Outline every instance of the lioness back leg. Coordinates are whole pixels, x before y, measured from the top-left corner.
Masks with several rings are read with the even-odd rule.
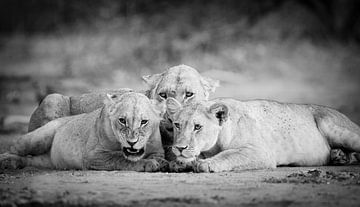
[[[323,107],[319,108],[315,111],[314,116],[317,126],[319,130],[325,138],[327,138],[331,148],[340,148],[346,151],[350,151],[360,152],[360,127],[353,122],[344,115],[332,109]]]
[[[30,132],[36,129],[57,118],[71,115],[70,110],[70,98],[66,96],[59,94],[50,94],[44,98],[40,104],[35,110],[31,116],[29,124],[28,131]]]
[[[41,168],[54,168],[54,167],[51,161],[50,154],[48,153],[44,154],[35,156],[25,157],[24,160],[24,165],[27,166],[31,166]]]
[[[23,168],[27,166],[30,166],[42,168],[53,168],[53,165],[51,161],[50,157],[48,153],[46,154],[35,156],[22,156],[6,153],[2,154],[0,154],[0,169],[19,169]]]
[[[39,128],[20,137],[16,140],[13,146],[11,146],[10,151],[13,155],[14,154],[22,156],[29,155],[39,155],[44,154],[50,151],[50,150],[56,129],[57,129],[71,119],[71,117],[64,117],[52,121]]]

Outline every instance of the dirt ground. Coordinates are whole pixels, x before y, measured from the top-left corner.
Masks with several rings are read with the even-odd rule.
[[[0,176],[0,206],[26,205],[43,206],[155,206],[294,206],[360,206],[360,166],[347,166],[345,167],[318,167],[314,168],[284,167],[273,170],[262,170],[238,172],[206,174],[182,173],[143,173],[114,171],[110,172],[100,171],[53,171],[28,168],[22,170],[2,172]]]
[[[110,172],[102,171],[60,171],[29,168],[14,171],[6,170],[0,172],[0,206],[240,206],[360,206],[360,165],[348,166],[298,167],[283,167],[272,170],[262,170],[206,174],[184,173],[143,173],[114,171]],[[1,153],[9,146],[16,135],[12,134],[3,135],[0,138],[1,145],[0,149]]]

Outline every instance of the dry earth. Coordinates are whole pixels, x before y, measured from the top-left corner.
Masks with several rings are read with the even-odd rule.
[[[0,176],[0,206],[11,206],[15,205],[22,206],[26,205],[47,206],[134,206],[256,206],[360,206],[360,166],[348,166],[346,167],[326,167],[306,168],[279,168],[275,170],[264,170],[224,173],[206,174],[182,173],[143,173],[115,171],[111,172],[99,171],[53,171],[28,168],[22,170],[2,172]]]
[[[360,206],[360,165],[348,166],[300,167],[283,167],[272,170],[263,170],[205,174],[183,173],[143,173],[114,171],[110,172],[102,171],[61,171],[37,169],[29,167],[21,170],[12,171],[6,170],[0,172],[0,206]],[[0,135],[1,147],[1,153],[5,150],[16,135]]]

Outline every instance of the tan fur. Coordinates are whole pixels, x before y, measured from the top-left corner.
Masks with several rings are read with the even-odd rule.
[[[18,167],[23,167],[29,165],[60,169],[84,169],[109,170],[158,171],[166,162],[162,159],[163,155],[161,144],[159,128],[160,118],[160,112],[147,97],[142,94],[131,92],[114,94],[106,98],[104,106],[92,112],[68,117],[59,118],[48,123],[44,126],[19,138],[16,143],[11,149],[11,154],[2,154],[0,157],[2,164],[11,162],[18,161]],[[31,154],[34,157],[26,157]],[[135,143],[131,149],[131,144]],[[145,153],[140,153],[143,149]],[[120,122],[121,118],[124,123]]]
[[[230,99],[221,99],[182,106],[174,99],[167,100],[168,112],[172,118],[176,129],[174,135],[174,152],[177,156],[177,161],[169,165],[175,171],[181,171],[190,168],[196,172],[214,172],[249,169],[272,168],[282,165],[295,165],[300,166],[323,165],[328,164],[331,148],[341,148],[351,151],[360,152],[360,128],[344,115],[327,107],[312,105],[288,104],[265,100],[241,101]],[[201,126],[200,130],[196,130],[196,125]]]
[[[145,76],[142,78],[148,86],[147,95],[149,98],[154,100],[157,105],[163,109],[163,120],[161,121],[160,128],[162,143],[165,150],[165,156],[167,160],[173,160],[175,157],[171,150],[173,143],[173,130],[171,121],[166,113],[166,106],[165,102],[167,98],[173,98],[182,104],[193,103],[208,99],[210,93],[214,92],[219,85],[219,82],[206,77],[201,76],[195,69],[185,65],[180,65],[171,68],[160,74]],[[161,95],[165,95],[167,97],[162,97]],[[189,98],[186,94],[191,95]]]
[[[162,141],[165,149],[169,149],[172,145],[172,124],[165,113],[166,109],[165,102],[166,98],[161,97],[160,93],[164,94],[168,97],[173,97],[182,104],[195,102],[208,99],[210,93],[214,92],[219,83],[219,82],[206,77],[201,76],[195,69],[185,65],[178,65],[170,68],[159,74],[143,76],[144,81],[148,87],[145,94],[148,98],[153,99],[156,104],[161,110],[164,118],[161,122],[160,126]],[[77,96],[68,97],[60,94],[54,94],[48,95],[34,112],[31,117],[29,125],[29,132],[30,132],[44,125],[50,121],[61,117],[91,112],[103,106],[103,99],[107,93],[124,93],[129,91],[131,89],[120,89],[118,90],[109,90],[94,92]],[[166,150],[166,158],[170,160],[173,156],[170,150]],[[187,92],[193,93],[191,97],[186,96]]]

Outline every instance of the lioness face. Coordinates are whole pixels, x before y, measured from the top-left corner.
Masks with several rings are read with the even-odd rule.
[[[223,105],[215,104],[208,107],[203,102],[181,106],[181,104],[174,99],[169,99],[167,102],[167,110],[173,120],[174,130],[174,140],[173,151],[179,161],[189,162],[193,160],[202,152],[207,151],[214,147],[217,141],[220,130],[221,130],[222,124],[226,119],[227,113],[227,107]]]
[[[150,137],[159,126],[160,118],[160,111],[158,111],[153,103],[143,94],[133,92],[129,92],[119,96],[113,95],[109,95],[106,104],[110,120],[110,124],[116,138],[122,145],[123,154],[128,160],[135,161],[141,159],[145,155],[146,147]]]
[[[165,103],[166,99],[170,97],[176,99],[180,104],[194,103],[203,100],[207,100],[210,93],[215,91],[217,86],[218,88],[219,82],[202,76],[193,68],[185,65],[180,65],[171,68],[160,74],[151,75],[147,76],[143,76],[143,80],[146,82],[149,87],[149,98],[155,100],[157,104],[163,107],[163,113],[166,109]]]
[[[163,145],[165,146],[172,146],[173,142],[172,138],[173,136],[173,131],[172,122],[170,118],[166,113],[166,100],[169,98],[174,98],[181,104],[195,103],[196,102],[208,99],[210,93],[214,92],[216,88],[219,84],[219,82],[206,77],[201,76],[195,69],[185,65],[180,65],[171,68],[160,74],[151,75],[147,76],[143,76],[143,79],[149,88],[148,93],[148,98],[155,100],[155,102],[162,110],[162,115],[164,118],[161,123],[161,127],[160,127]]]

